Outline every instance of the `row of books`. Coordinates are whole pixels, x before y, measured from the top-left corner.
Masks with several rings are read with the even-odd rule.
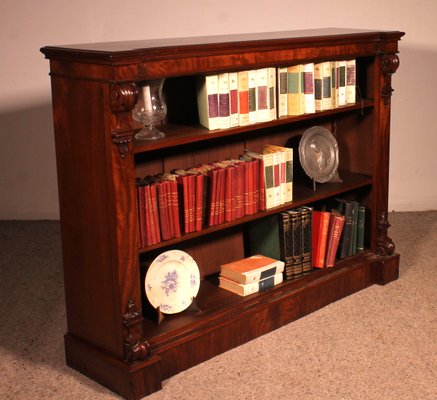
[[[356,59],[351,60],[335,61],[328,61],[320,63],[309,63],[296,65],[288,67],[278,68],[278,117],[307,114],[332,109],[356,102]]]
[[[356,102],[356,59],[344,61],[330,61],[319,63],[309,63],[277,68],[273,67],[201,76],[197,81],[197,99],[200,124],[211,130],[242,126],[260,122],[265,122],[286,116],[298,115],[331,109]]]
[[[253,255],[253,256],[221,265],[219,280],[219,287],[232,292],[241,296],[246,296],[257,292],[266,290],[271,287],[280,283],[283,281],[284,262],[280,260],[270,258],[263,255]]]
[[[331,211],[321,210],[315,210],[310,207],[302,207],[290,210],[255,221],[249,226],[249,244],[251,253],[258,253],[285,261],[285,279],[292,279],[308,274],[314,268],[325,268],[334,266],[336,258],[345,258],[351,256],[364,249],[364,241],[366,209],[360,202],[341,199],[335,199],[336,205]]]
[[[212,163],[200,165],[186,169],[177,169],[167,173],[144,177],[136,180],[138,207],[140,247],[150,246],[162,241],[200,230],[207,226],[218,225],[280,205],[293,200],[293,152],[291,148],[271,145],[266,145],[261,154],[247,150],[237,159],[228,159]]]

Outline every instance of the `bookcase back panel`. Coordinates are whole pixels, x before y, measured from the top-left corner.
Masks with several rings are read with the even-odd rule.
[[[373,134],[373,122],[372,109],[358,113],[353,113],[347,114],[336,120],[334,129],[336,138],[339,148],[339,168],[347,171],[371,175],[375,156]]]

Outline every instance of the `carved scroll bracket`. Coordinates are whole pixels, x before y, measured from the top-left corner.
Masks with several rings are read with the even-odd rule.
[[[393,89],[391,86],[391,75],[396,72],[400,64],[399,57],[395,54],[385,54],[381,60],[381,68],[385,83],[382,88],[381,96],[383,100],[385,107],[388,108],[390,104],[393,91]]]
[[[110,106],[114,119],[114,124],[116,128],[112,134],[112,140],[114,144],[118,145],[121,157],[124,158],[129,150],[129,145],[133,139],[131,112],[135,106],[138,96],[138,87],[133,83],[126,83],[124,84],[112,84],[110,90]]]
[[[123,324],[126,329],[128,334],[124,343],[124,355],[125,361],[129,361],[131,362],[144,360],[150,355],[150,346],[148,342],[142,338],[142,316],[137,309],[134,301],[130,298],[127,308],[127,313],[123,317]]]
[[[138,93],[137,86],[133,83],[128,83],[124,84],[111,84],[111,93],[110,104],[112,112],[128,112],[132,111],[137,101]]]
[[[377,237],[376,250],[376,254],[380,256],[388,256],[393,254],[395,250],[395,245],[391,238],[387,234],[388,229],[390,226],[387,216],[387,214],[384,210],[380,215],[377,228]]]

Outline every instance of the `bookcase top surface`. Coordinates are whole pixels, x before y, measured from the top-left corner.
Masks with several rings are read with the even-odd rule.
[[[405,33],[397,31],[384,31],[360,29],[338,28],[324,28],[322,29],[310,29],[290,31],[265,32],[245,34],[236,34],[209,36],[157,39],[122,41],[46,46],[40,49],[47,58],[80,58],[111,61],[123,58],[165,56],[197,52],[202,49],[219,51],[231,47],[234,51],[238,47],[255,50],[261,46],[273,46],[273,47],[305,45],[337,42],[342,43],[350,41],[370,41],[399,40]]]

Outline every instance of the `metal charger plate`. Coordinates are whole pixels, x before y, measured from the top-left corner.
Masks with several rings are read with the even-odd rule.
[[[330,181],[335,176],[338,166],[339,161],[338,154],[338,145],[336,139],[329,130],[321,126],[314,126],[305,131],[299,143],[299,154],[300,162],[306,174],[315,182],[322,183]]]

